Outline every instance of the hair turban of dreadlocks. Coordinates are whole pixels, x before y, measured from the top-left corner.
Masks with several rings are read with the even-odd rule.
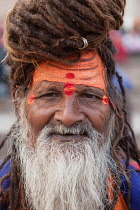
[[[83,37],[87,40],[88,44],[87,50],[95,49],[100,54],[104,63],[107,63],[114,50],[113,46],[108,36],[108,32],[113,29],[119,29],[123,22],[122,17],[124,12],[125,0],[52,0],[18,0],[13,9],[9,13],[6,23],[5,32],[5,46],[8,52],[7,57],[8,62],[11,67],[11,78],[14,86],[22,86],[27,87],[34,69],[33,63],[38,63],[50,59],[63,62],[68,63],[66,57],[77,52],[77,60],[83,46]]]

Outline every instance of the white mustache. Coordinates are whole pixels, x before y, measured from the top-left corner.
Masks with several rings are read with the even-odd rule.
[[[47,138],[48,137],[54,134],[59,135],[84,135],[86,137],[91,138],[94,136],[92,135],[97,135],[97,132],[90,123],[86,123],[82,124],[83,123],[77,123],[70,127],[67,127],[63,124],[55,125],[57,124],[52,124],[48,125],[48,124],[43,128],[45,129],[43,129],[46,134]],[[98,135],[100,135],[99,132]]]

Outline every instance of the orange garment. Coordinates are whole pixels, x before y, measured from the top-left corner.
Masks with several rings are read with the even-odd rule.
[[[119,192],[118,199],[116,204],[114,210],[128,210],[128,208],[125,201],[123,196],[121,192]],[[111,202],[113,198],[113,190],[112,190],[114,186],[114,184],[113,179],[114,179],[112,174],[110,173],[108,180],[108,195],[110,203],[111,203]]]
[[[119,193],[119,197],[115,207],[114,210],[128,210],[128,208],[125,201],[121,192]]]

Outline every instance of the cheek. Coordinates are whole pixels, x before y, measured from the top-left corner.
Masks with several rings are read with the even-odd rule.
[[[53,114],[53,108],[51,107],[43,108],[43,104],[39,106],[38,105],[34,100],[34,103],[28,104],[28,99],[26,103],[26,108],[25,108],[27,119],[32,128],[35,135],[36,137],[39,133],[50,120],[52,118]]]
[[[98,131],[102,133],[106,133],[108,126],[110,118],[111,112],[109,105],[103,105],[101,106],[94,106],[94,108],[90,109],[90,110],[87,114],[87,116],[93,127]]]

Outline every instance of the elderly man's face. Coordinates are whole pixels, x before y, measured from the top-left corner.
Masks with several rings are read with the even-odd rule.
[[[106,99],[104,89],[99,88],[92,86],[75,84],[72,88],[66,87],[66,83],[43,80],[33,83],[25,99],[21,104],[21,108],[19,113],[20,117],[20,122],[19,139],[16,144],[17,151],[17,155],[20,161],[21,170],[25,188],[26,198],[29,204],[33,205],[34,209],[47,210],[54,209],[69,209],[78,210],[82,209],[89,210],[104,209],[104,204],[103,202],[106,198],[106,186],[108,175],[108,169],[111,165],[116,171],[116,166],[110,152],[111,146],[111,141],[113,134],[112,128],[114,120],[107,98]]]
[[[93,127],[100,133],[105,134],[107,129],[110,116],[110,108],[108,104],[104,104],[103,101],[104,91],[98,88],[82,85],[76,85],[76,90],[70,95],[65,94],[64,89],[64,83],[43,81],[42,82],[33,84],[33,85],[27,96],[26,101],[26,109],[27,119],[33,130],[36,138],[42,129],[48,124],[58,125],[63,124],[67,127],[70,127],[76,124],[82,124],[90,122]],[[63,135],[53,134],[51,140],[62,141],[79,141],[84,134],[80,135]]]

